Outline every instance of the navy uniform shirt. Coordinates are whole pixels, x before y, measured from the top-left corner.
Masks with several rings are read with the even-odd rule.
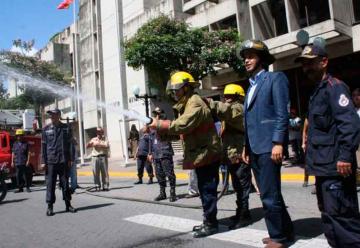
[[[14,155],[14,165],[17,166],[26,165],[27,159],[28,159],[29,147],[28,143],[24,141],[15,141],[13,145],[12,152]]]
[[[345,83],[329,75],[324,80],[320,82],[314,93],[310,98],[308,118],[309,126],[307,143],[306,160],[309,169],[309,173],[316,176],[339,176],[337,169],[337,162],[340,161],[352,163],[354,170],[356,165],[355,153],[359,143],[360,125],[360,120],[357,115],[347,86]]]
[[[168,158],[173,156],[174,152],[172,147],[171,142],[162,140],[160,136],[158,135],[156,131],[153,131],[151,134],[151,154],[152,154],[154,159]]]
[[[148,156],[150,149],[151,143],[151,138],[149,134],[148,133],[144,133],[140,138],[138,146],[138,151],[137,155],[140,156]]]
[[[67,125],[63,123],[59,123],[57,126],[50,124],[45,127],[42,132],[42,163],[47,164],[58,164],[62,163],[66,164],[72,160],[72,133],[71,129]]]

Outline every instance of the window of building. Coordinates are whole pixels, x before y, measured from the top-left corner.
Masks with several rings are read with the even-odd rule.
[[[252,9],[254,24],[255,37],[262,40],[272,38],[283,34],[288,33],[288,29],[287,25],[285,5],[284,0],[268,0],[253,6]]]
[[[360,0],[353,0],[354,16],[354,21],[356,22],[360,22]]]
[[[316,24],[324,21],[330,19],[329,1],[327,0],[319,0],[315,1],[311,0],[290,0],[289,2],[291,7],[292,7],[296,17],[297,25],[300,29],[301,28]]]
[[[211,29],[214,30],[222,30],[229,29],[234,28],[232,29],[237,29],[237,24],[236,15],[234,15],[219,21],[211,24]]]

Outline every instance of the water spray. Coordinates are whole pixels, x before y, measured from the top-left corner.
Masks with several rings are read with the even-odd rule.
[[[65,97],[70,97],[75,99],[79,99],[83,101],[95,103],[99,108],[103,108],[111,112],[120,116],[124,116],[131,119],[135,119],[147,125],[151,124],[152,119],[140,114],[135,111],[122,109],[120,107],[97,100],[92,97],[84,95],[85,94],[78,95],[74,92],[72,88],[60,82],[56,82],[46,79],[29,75],[17,69],[12,68],[1,63],[0,64],[0,76],[9,79],[15,79],[26,88],[27,87],[34,90],[45,93],[50,93],[58,96]]]

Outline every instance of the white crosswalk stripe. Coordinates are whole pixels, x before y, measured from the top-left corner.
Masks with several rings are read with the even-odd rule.
[[[192,230],[193,226],[201,224],[203,222],[184,218],[182,218],[162,215],[150,213],[145,213],[147,214],[132,216],[127,218],[124,220],[135,223],[159,228],[173,231],[178,232],[186,233]],[[214,239],[222,241],[231,242],[244,245],[255,247],[265,247],[262,243],[262,238],[268,236],[267,231],[248,228],[243,228],[235,230],[222,232],[208,237],[206,238]],[[295,248],[327,248],[329,247],[326,240],[317,238],[309,239],[298,237],[298,239],[295,244],[290,247]],[[219,228],[225,230],[225,228]]]

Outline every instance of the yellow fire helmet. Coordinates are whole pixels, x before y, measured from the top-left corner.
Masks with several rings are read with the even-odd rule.
[[[173,74],[168,82],[166,89],[167,91],[170,90],[178,90],[184,86],[186,85],[190,85],[194,87],[196,87],[200,84],[198,84],[190,73],[182,71],[179,71]]]
[[[17,129],[15,133],[15,135],[24,135],[25,133],[26,132],[22,129]]]
[[[226,86],[224,90],[224,95],[239,95],[245,97],[245,92],[243,88],[239,85],[235,84],[230,84],[226,85]]]

